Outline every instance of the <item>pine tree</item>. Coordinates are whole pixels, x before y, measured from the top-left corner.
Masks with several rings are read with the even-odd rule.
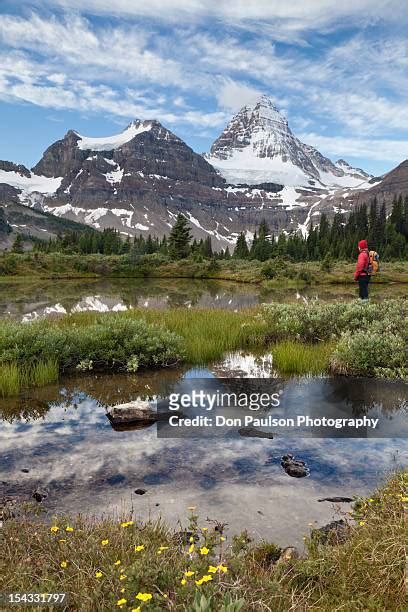
[[[169,254],[172,259],[179,260],[188,257],[190,251],[191,231],[188,226],[188,222],[185,216],[180,213],[177,217],[176,221],[169,235],[168,244]]]
[[[239,259],[247,259],[249,256],[249,251],[245,236],[243,232],[241,232],[238,237],[234,251],[233,256],[234,258]]]
[[[18,253],[20,254],[24,252],[24,242],[21,234],[19,233],[18,233],[15,239],[11,249],[13,253]]]

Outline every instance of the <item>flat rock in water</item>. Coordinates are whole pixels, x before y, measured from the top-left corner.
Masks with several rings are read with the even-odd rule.
[[[134,401],[123,404],[112,406],[108,408],[106,414],[111,423],[117,425],[122,425],[140,422],[154,422],[158,420],[160,416],[150,405],[149,401],[139,399]]]

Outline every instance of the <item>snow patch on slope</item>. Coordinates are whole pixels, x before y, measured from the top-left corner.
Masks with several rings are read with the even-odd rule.
[[[148,121],[143,122],[135,121],[130,124],[122,133],[111,136],[103,137],[85,137],[76,132],[79,139],[77,143],[77,147],[82,150],[107,151],[117,149],[131,140],[136,136],[144,132],[151,131],[152,123]]]
[[[60,186],[63,179],[63,177],[51,177],[51,178],[31,173],[30,178],[13,171],[8,171],[0,170],[0,183],[5,183],[20,190],[25,194],[29,194],[34,192],[38,192],[44,195],[53,195]]]

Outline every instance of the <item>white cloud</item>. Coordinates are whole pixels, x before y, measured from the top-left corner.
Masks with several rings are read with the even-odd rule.
[[[304,142],[312,145],[326,154],[341,158],[351,158],[366,159],[398,163],[402,160],[408,158],[408,140],[378,139],[370,139],[335,136],[331,137],[313,133],[303,133],[298,136]]]
[[[81,0],[37,0],[38,5],[47,4],[51,7],[58,7],[83,12],[84,8],[88,14],[134,17],[147,17],[173,23],[195,23],[215,19],[231,25],[253,28],[268,24],[279,37],[297,39],[306,31],[320,31],[332,28],[336,23],[343,26],[356,25],[362,26],[381,20],[398,24],[407,21],[406,0],[341,0],[315,0],[307,2],[303,0],[292,0],[288,3],[277,0],[152,0],[148,2],[129,0],[87,0],[86,4]]]
[[[233,79],[226,78],[222,84],[221,83],[218,90],[216,93],[216,97],[219,105],[224,108],[234,112],[238,110],[243,106],[253,104],[262,93],[259,89],[254,88],[242,83],[231,80]]]

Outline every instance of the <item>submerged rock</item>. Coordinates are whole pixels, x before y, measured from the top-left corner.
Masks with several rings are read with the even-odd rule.
[[[319,502],[324,502],[343,503],[349,503],[354,501],[354,499],[353,498],[338,496],[334,496],[336,497],[331,497],[323,498],[316,500]]]
[[[244,437],[251,437],[264,438],[273,439],[274,437],[273,433],[271,432],[267,432],[259,430],[254,427],[243,427],[238,430],[239,434]]]
[[[305,462],[302,460],[295,459],[293,455],[287,454],[281,457],[281,465],[287,474],[292,477],[299,478],[305,477],[309,475],[310,471]]]

